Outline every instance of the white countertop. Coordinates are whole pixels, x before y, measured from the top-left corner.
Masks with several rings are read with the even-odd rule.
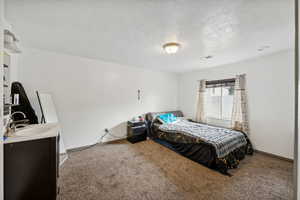
[[[60,129],[60,127],[58,123],[48,123],[46,124],[38,124],[26,126],[25,128],[17,129],[17,130],[12,136],[8,137],[4,140],[4,144],[11,143],[27,141],[41,139],[45,138],[54,137],[58,136]]]

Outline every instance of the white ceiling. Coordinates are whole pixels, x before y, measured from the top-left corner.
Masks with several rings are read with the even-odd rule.
[[[165,71],[182,72],[230,63],[279,51],[293,47],[294,0],[88,0],[6,0],[6,17],[21,38],[22,46],[31,47],[114,62],[127,65]],[[182,46],[178,53],[174,55],[166,55],[162,49],[162,45],[167,42],[179,42]],[[261,52],[256,50],[268,44],[270,48]],[[209,60],[202,58],[211,54],[213,58]]]

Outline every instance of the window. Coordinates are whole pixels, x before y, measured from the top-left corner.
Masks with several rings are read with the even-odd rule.
[[[228,79],[224,80],[212,81],[207,81],[206,84],[206,109],[207,119],[208,123],[222,126],[229,127],[230,125],[232,113],[233,105],[234,83],[234,79]]]

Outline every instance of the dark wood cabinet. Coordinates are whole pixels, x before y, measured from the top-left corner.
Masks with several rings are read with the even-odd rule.
[[[143,121],[131,122],[133,121],[128,121],[127,126],[127,140],[132,143],[134,143],[148,139],[147,138],[147,127],[145,122]]]
[[[4,144],[4,200],[56,200],[57,192],[57,183],[59,167],[59,152],[58,137],[49,137],[51,138],[46,138],[21,142]]]

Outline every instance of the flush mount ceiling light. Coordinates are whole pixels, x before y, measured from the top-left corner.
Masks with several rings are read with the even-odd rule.
[[[177,53],[178,49],[179,51],[180,45],[181,44],[174,42],[170,42],[172,43],[167,43],[163,45],[163,48],[167,54],[173,54]]]

